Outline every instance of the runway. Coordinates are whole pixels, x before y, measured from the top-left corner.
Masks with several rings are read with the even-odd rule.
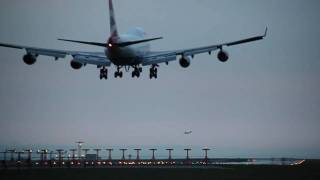
[[[21,160],[1,161],[0,169],[42,169],[51,168],[55,169],[60,168],[107,168],[153,168],[176,169],[180,168],[181,169],[218,169],[224,166],[240,165],[253,166],[263,165],[268,166],[296,166],[304,164],[306,160],[300,159],[277,159],[271,158],[273,159],[174,159],[170,160],[166,159],[130,160],[108,160],[104,159],[96,160],[76,159],[62,160],[53,159],[49,160]]]
[[[100,167],[80,168],[48,168],[14,169],[0,170],[0,180],[15,179],[24,179],[41,180],[45,179],[52,180],[88,179],[133,180],[131,179],[148,180],[152,179],[156,180],[160,179],[173,180],[181,179],[185,180],[198,179],[204,180],[215,179],[226,179],[230,180],[235,179],[244,179],[248,180],[255,179],[297,179],[301,180],[308,179],[320,179],[320,160],[307,160],[306,162],[300,165],[220,165],[209,167],[192,167],[188,166],[172,167],[152,167],[148,166],[136,167],[112,167],[106,168]]]

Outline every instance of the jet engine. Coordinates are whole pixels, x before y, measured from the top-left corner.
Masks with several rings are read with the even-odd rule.
[[[222,62],[227,62],[229,58],[229,56],[227,52],[223,50],[220,50],[217,56],[218,59]]]
[[[71,67],[76,70],[78,70],[82,68],[83,64],[78,62],[74,60],[73,59],[70,63]]]
[[[191,58],[189,57],[187,57],[183,56],[179,61],[181,67],[186,68],[188,68],[190,66],[191,62]]]
[[[36,61],[36,56],[35,56],[31,54],[27,54],[23,56],[23,60],[25,64],[29,65],[33,65]]]

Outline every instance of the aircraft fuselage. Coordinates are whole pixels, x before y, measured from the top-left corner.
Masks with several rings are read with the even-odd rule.
[[[107,47],[105,51],[106,55],[110,60],[112,63],[118,66],[125,66],[136,65],[141,64],[143,59],[142,59],[146,54],[150,52],[150,44],[148,43],[143,43],[131,45],[130,46],[120,47],[116,45],[112,45],[118,43],[134,41],[140,40],[144,37],[140,37],[134,34],[122,34],[124,35],[119,35],[119,37],[114,38],[110,37],[108,43]]]

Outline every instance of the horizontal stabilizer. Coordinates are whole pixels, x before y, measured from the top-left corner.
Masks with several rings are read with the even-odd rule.
[[[119,43],[115,43],[113,44],[120,47],[124,47],[132,45],[137,44],[143,43],[156,40],[163,39],[163,37],[157,37],[159,38],[154,38],[141,40],[135,41],[123,42]]]
[[[137,44],[143,43],[156,40],[163,39],[162,37],[156,37],[158,38],[144,39],[145,40],[132,41],[117,43],[112,43],[112,46],[124,47],[132,45]],[[63,39],[59,39],[57,40],[63,41],[77,43],[90,45],[103,47],[107,47],[107,43],[91,42],[81,41],[73,40]]]
[[[59,39],[57,40],[63,41],[77,43],[91,45],[103,47],[107,47],[107,44],[105,43],[92,42],[80,41],[73,40],[63,39]]]

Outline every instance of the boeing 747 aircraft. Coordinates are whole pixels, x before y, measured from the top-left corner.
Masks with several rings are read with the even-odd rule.
[[[86,52],[72,51],[48,49],[17,45],[12,44],[0,43],[2,47],[21,49],[27,51],[22,60],[28,65],[32,65],[36,62],[39,55],[53,57],[56,61],[60,58],[64,58],[67,56],[73,56],[70,64],[73,69],[79,69],[89,64],[97,66],[100,70],[100,79],[108,79],[108,68],[113,64],[116,68],[114,75],[115,78],[122,78],[123,74],[122,70],[126,70],[128,72],[131,67],[133,69],[132,78],[136,77],[139,78],[142,71],[142,66],[150,66],[149,75],[150,79],[157,78],[157,75],[159,64],[165,63],[167,64],[171,61],[175,61],[179,58],[179,63],[181,67],[186,68],[190,66],[191,60],[196,54],[206,53],[210,54],[214,51],[218,51],[217,58],[222,62],[226,62],[229,58],[229,54],[222,48],[264,39],[266,36],[267,28],[263,36],[257,36],[232,42],[195,48],[169,51],[154,52],[150,50],[150,46],[149,42],[152,41],[162,39],[162,37],[152,38],[145,38],[145,33],[142,28],[137,28],[126,34],[119,34],[116,23],[114,10],[112,0],[109,0],[110,26],[111,34],[106,43],[80,41],[63,39],[59,39],[59,40],[102,47],[104,48],[104,52]]]

